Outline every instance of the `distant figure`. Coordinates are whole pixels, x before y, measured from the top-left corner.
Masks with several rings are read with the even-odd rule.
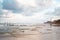
[[[24,33],[24,29],[22,32]]]

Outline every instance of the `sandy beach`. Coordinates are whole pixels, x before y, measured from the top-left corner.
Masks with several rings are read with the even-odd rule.
[[[29,33],[27,34],[20,34],[22,35],[15,34],[15,36],[10,35],[8,34],[9,35],[5,35],[1,36],[0,34],[0,40],[52,40],[52,34],[50,33],[46,34],[48,33],[44,34],[46,33],[41,33],[34,31],[34,34]]]
[[[10,34],[6,35],[2,35],[4,34],[0,35],[0,40],[40,40],[40,38],[41,38],[39,33],[36,34],[20,34],[22,35],[15,34],[15,36],[9,35]],[[34,33],[36,33],[35,31]]]

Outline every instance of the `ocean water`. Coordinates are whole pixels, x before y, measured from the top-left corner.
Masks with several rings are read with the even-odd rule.
[[[21,31],[17,29],[20,27],[10,27],[4,26],[0,26],[0,32],[2,32],[5,34],[0,34],[0,40],[60,40],[60,26],[53,26],[47,25],[43,26],[38,26],[43,28],[39,28],[36,30],[38,33],[37,32],[38,35],[33,34],[35,35],[28,35],[28,34],[33,32],[29,32],[29,30],[25,36],[21,35],[23,36],[19,35],[19,37],[15,37],[15,36],[8,33],[4,33],[5,32],[13,32],[11,31],[15,32],[13,31],[18,32],[16,31],[20,32]],[[36,33],[35,30],[33,33]],[[29,36],[26,36],[27,35]]]

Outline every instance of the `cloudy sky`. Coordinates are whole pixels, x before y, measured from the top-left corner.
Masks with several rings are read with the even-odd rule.
[[[41,23],[49,20],[53,20],[60,19],[60,0],[0,0],[0,22],[4,22],[15,23]]]

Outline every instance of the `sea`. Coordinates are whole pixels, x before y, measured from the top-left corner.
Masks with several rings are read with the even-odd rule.
[[[31,30],[25,33],[24,33],[25,30],[24,31],[22,31],[22,34],[20,29],[20,26],[18,27],[17,26],[12,27],[12,26],[3,26],[2,25],[0,26],[0,40],[60,40],[60,26],[53,26],[49,24],[45,24],[44,25],[42,24],[41,26],[39,25],[39,26],[36,26],[36,28],[35,28],[36,30],[35,31],[31,32]],[[35,33],[38,32],[37,34],[34,34]],[[21,34],[19,34],[20,32]],[[30,35],[29,33],[31,33]],[[14,36],[13,34],[15,34]],[[15,35],[17,35],[17,37]],[[10,33],[13,33],[13,34]],[[16,33],[16,34],[15,34]]]

